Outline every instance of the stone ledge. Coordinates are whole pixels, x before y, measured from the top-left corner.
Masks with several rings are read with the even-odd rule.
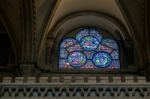
[[[2,77],[2,79],[0,83],[105,83],[103,84],[110,83],[127,83],[125,84],[140,83],[138,84],[143,83],[150,83],[148,82],[147,82],[145,77],[139,76],[136,77],[137,80],[135,82],[135,77],[131,76],[125,76],[125,80],[124,82],[120,79],[122,79],[121,76],[116,76],[112,77],[112,81],[111,82],[110,77],[106,76],[102,76],[96,77],[92,76],[90,77],[74,76],[76,77],[70,76],[53,76],[51,77]]]

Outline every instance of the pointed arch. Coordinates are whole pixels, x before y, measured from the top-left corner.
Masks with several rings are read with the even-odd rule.
[[[0,42],[1,50],[1,54],[4,54],[0,56],[4,59],[2,60],[1,61],[0,65],[4,67],[0,68],[5,70],[6,70],[6,71],[11,69],[12,71],[13,67],[11,66],[17,66],[18,61],[17,58],[18,54],[16,48],[17,50],[17,44],[16,46],[17,42],[16,44],[14,37],[10,31],[8,26],[5,20],[1,15],[0,18],[0,22],[1,26],[0,27],[1,27],[0,36]]]

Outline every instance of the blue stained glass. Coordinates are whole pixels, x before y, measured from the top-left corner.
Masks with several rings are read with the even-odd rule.
[[[99,33],[99,32],[94,29],[90,29],[90,35],[98,39],[99,41],[100,42],[102,38],[102,37]]]
[[[108,53],[104,52],[99,52],[95,54],[93,58],[93,62],[96,66],[101,67],[106,67],[110,65],[112,60],[110,55]]]
[[[92,62],[91,60],[87,60],[86,64],[83,66],[81,67],[84,68],[88,68],[86,69],[90,68],[93,69],[94,68],[98,68],[96,67],[95,66]]]
[[[103,45],[99,44],[99,48],[98,46],[97,51],[104,51],[110,53],[114,50],[113,49]]]
[[[84,52],[87,57],[87,59],[92,59],[93,55],[95,52],[96,51],[84,51]]]
[[[102,44],[112,48],[114,49],[118,49],[118,45],[117,44],[114,40],[110,38],[107,38],[102,40]]]
[[[80,42],[81,39],[85,36],[89,35],[89,30],[88,29],[84,29],[82,30],[77,34],[76,39]]]
[[[94,29],[90,29],[90,28],[88,29],[83,29],[79,32],[77,33],[76,37],[71,38],[67,38],[62,41],[60,45],[59,60],[59,67],[62,68],[69,68],[88,69],[92,69],[105,68],[116,69],[120,68],[120,63],[118,46],[115,40],[111,38],[103,38],[101,34],[97,31]]]
[[[120,68],[120,61],[118,60],[113,60],[112,63],[111,63],[109,68],[115,69]]]
[[[119,54],[118,50],[115,50],[111,53],[112,59],[119,59]]]
[[[86,57],[83,53],[79,52],[74,52],[70,53],[67,59],[68,63],[72,66],[75,67],[79,67],[85,64],[86,62]]]
[[[79,44],[74,44],[76,45],[73,45],[67,48],[67,50],[69,53],[75,51],[82,51],[82,49]]]
[[[60,46],[61,48],[65,48],[72,45],[77,43],[78,42],[74,39],[72,38],[68,38],[64,40],[63,41]]]
[[[67,53],[66,49],[62,48],[60,50],[60,58],[67,58],[68,52]]]
[[[67,59],[61,59],[59,62],[59,67],[62,68],[69,68],[70,67],[66,60]]]
[[[91,36],[87,36],[83,38],[82,39],[80,44],[84,49],[85,50],[89,50],[87,51],[94,50],[98,47],[99,43],[99,41],[95,38]]]

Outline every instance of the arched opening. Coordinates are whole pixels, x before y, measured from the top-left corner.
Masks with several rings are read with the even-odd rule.
[[[138,68],[134,62],[135,56],[134,54],[138,55],[137,54],[136,52],[137,49],[131,49],[131,51],[129,52],[130,47],[126,46],[126,43],[129,42],[132,48],[135,46],[132,46],[132,39],[131,41],[127,41],[131,39],[128,32],[124,26],[119,21],[114,18],[107,15],[101,13],[87,12],[78,12],[80,13],[76,13],[69,15],[63,19],[58,22],[58,24],[56,24],[53,30],[48,33],[45,45],[45,49],[43,50],[44,54],[42,54],[47,59],[45,63],[46,64],[45,67],[39,65],[39,69],[40,68],[45,71],[57,72],[68,73],[78,73],[78,72],[82,73],[129,73],[136,73]],[[113,67],[110,68],[108,65],[106,67],[108,68],[104,68],[105,66],[103,68],[99,66],[98,69],[93,67],[92,71],[91,72],[91,67],[85,69],[83,68],[75,68],[72,66],[70,67],[73,67],[68,69],[70,70],[64,68],[60,68],[60,58],[59,58],[61,50],[60,51],[60,46],[63,41],[68,38],[72,38],[76,39],[77,34],[81,31],[79,30],[83,30],[85,27],[85,29],[88,28],[94,29],[104,38],[108,38],[115,42],[118,47],[117,51],[119,58],[117,63],[119,64],[118,67],[113,66]],[[93,64],[94,62],[94,60],[90,59]],[[134,50],[135,53],[131,53]],[[101,43],[97,43],[102,45]],[[41,55],[39,52],[39,56]],[[106,40],[102,41],[104,42]],[[107,56],[109,56],[108,53]],[[133,58],[131,57],[132,55],[133,57]],[[43,56],[42,59],[44,59]],[[135,58],[138,59],[138,58],[139,57]],[[111,57],[110,60],[112,60]],[[68,56],[70,55],[69,53]],[[109,62],[110,63],[113,61]],[[80,66],[83,67],[85,66]],[[94,72],[93,71],[93,70],[94,68]]]
[[[120,67],[119,47],[112,35],[111,35],[107,32],[101,30],[99,31],[93,28],[83,28],[76,32],[69,33],[62,38],[63,39],[60,44],[59,53],[59,69],[77,68],[80,69],[103,69],[119,69]]]
[[[0,21],[0,70],[4,71],[7,70],[5,71],[10,70],[12,70],[12,67],[15,65],[16,61],[15,56],[14,49],[12,45],[12,43],[8,34],[3,24],[2,25],[2,21]]]

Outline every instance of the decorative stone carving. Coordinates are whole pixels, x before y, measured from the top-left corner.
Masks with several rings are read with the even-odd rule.
[[[136,77],[137,81],[135,83],[132,76],[125,77],[125,82],[121,82],[121,77],[112,77],[112,83],[107,76],[106,77],[76,77],[74,78],[75,82],[73,82],[72,77],[73,76],[60,76],[62,77],[56,76],[58,77],[54,76],[52,78],[51,76],[51,81],[48,81],[49,77],[38,77],[40,78],[32,77],[26,77],[28,78],[20,77],[13,78],[11,77],[3,77],[2,83],[1,81],[0,84],[0,98],[3,99],[21,99],[19,98],[26,99],[35,99],[33,98],[42,99],[59,99],[66,98],[70,99],[71,97],[72,99],[83,98],[81,99],[88,98],[97,99],[99,98],[114,99],[118,98],[125,99],[131,98],[129,99],[149,99],[150,97],[150,83],[145,80],[145,77]],[[100,78],[103,81],[99,82],[96,80]],[[87,79],[87,83],[85,80],[82,79]],[[133,83],[131,83],[131,79]],[[39,81],[36,80],[39,79]],[[15,80],[14,81],[14,82],[11,81]],[[106,83],[103,82],[107,81],[106,82]]]

